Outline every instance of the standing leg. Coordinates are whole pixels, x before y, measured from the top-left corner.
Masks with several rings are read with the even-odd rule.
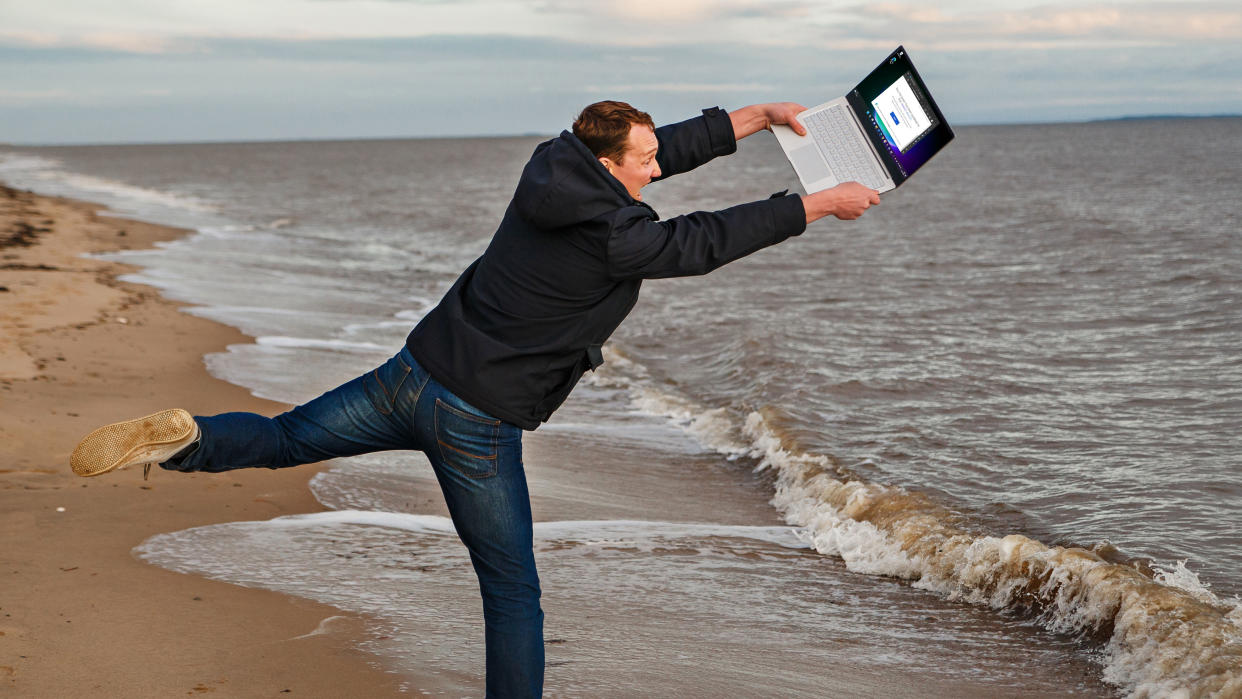
[[[532,518],[521,454],[522,429],[491,417],[466,403],[433,380],[428,383],[416,410],[416,430],[441,486],[457,532],[468,549],[479,581],[485,615],[486,665],[486,692],[488,697],[541,697],[544,666],[543,613],[540,604],[540,586],[534,560]]]

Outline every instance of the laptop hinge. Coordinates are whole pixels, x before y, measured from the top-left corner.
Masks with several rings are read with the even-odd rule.
[[[878,147],[875,141],[876,137],[870,124],[863,122],[857,114],[866,112],[856,90],[846,95],[847,103],[850,107],[848,111],[858,127],[873,156],[890,184],[895,187],[906,179],[897,166],[881,155]]]

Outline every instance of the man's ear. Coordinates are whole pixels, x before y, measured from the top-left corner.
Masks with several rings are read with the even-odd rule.
[[[611,175],[614,164],[609,158],[605,157],[599,157],[598,160],[605,168]]]

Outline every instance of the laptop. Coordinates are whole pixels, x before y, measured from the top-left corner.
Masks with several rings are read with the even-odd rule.
[[[799,136],[788,126],[775,124],[772,128],[807,193],[819,191],[847,181],[856,181],[881,192],[891,191],[901,184],[953,139],[954,134],[903,47],[899,46],[847,95],[806,110],[795,117],[807,128],[808,136]]]

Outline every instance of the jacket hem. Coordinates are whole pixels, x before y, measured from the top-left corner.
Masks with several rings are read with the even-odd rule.
[[[435,380],[450,391],[473,406],[493,416],[527,431],[534,431],[542,423],[527,416],[521,416],[480,396],[468,387],[458,383],[447,370],[440,366],[426,354],[422,353],[416,344],[407,339],[406,346],[412,356],[428,373]]]

